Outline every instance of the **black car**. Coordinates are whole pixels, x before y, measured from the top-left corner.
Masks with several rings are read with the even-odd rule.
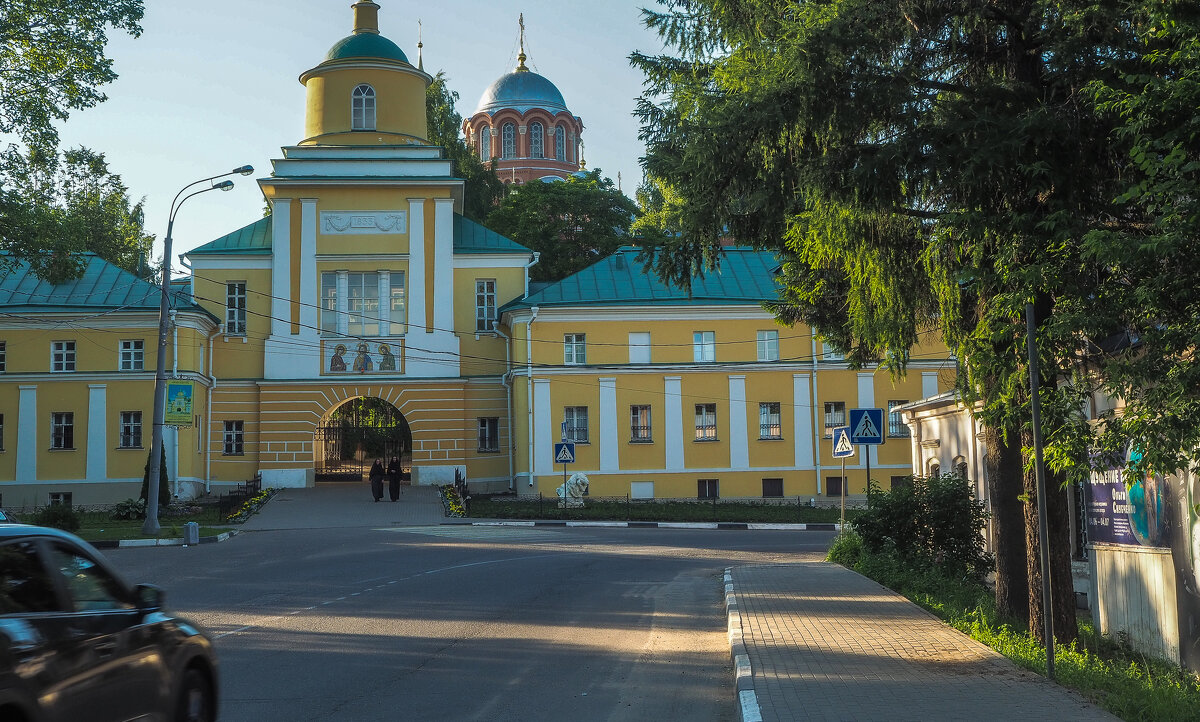
[[[197,626],[165,611],[163,591],[144,583],[130,588],[89,544],[68,533],[56,529],[0,523],[0,720],[7,722],[63,722],[144,720],[213,722],[217,711],[217,667],[211,642]]]

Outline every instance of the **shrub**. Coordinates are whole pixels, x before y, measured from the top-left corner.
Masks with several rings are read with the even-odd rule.
[[[858,564],[861,558],[863,547],[862,538],[852,530],[845,530],[834,539],[827,556],[827,561],[836,563],[853,570]]]
[[[873,553],[893,552],[904,563],[916,565],[932,565],[952,575],[962,574],[980,580],[992,567],[992,557],[985,552],[982,531],[988,518],[982,504],[975,500],[969,481],[960,477],[948,474],[929,478],[914,478],[886,493],[873,483],[868,487],[868,510],[851,522],[865,549]]]
[[[131,498],[114,505],[111,514],[111,518],[115,520],[129,520],[144,519],[146,515],[146,500],[142,499],[136,500]]]
[[[54,504],[41,508],[31,520],[34,525],[52,527],[71,532],[77,531],[81,525],[79,516],[72,507],[64,504]]]

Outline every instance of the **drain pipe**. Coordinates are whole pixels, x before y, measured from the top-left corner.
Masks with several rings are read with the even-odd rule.
[[[509,439],[508,461],[509,473],[509,491],[515,491],[514,465],[515,442],[513,437],[512,388],[511,384],[512,378],[511,350],[510,345],[511,337],[504,333],[497,323],[493,330],[505,341],[506,363],[506,371],[501,377],[500,381],[506,392],[507,419]]]
[[[541,253],[538,251],[534,251],[529,262],[524,267],[524,297],[528,298],[529,294],[530,276],[529,272],[531,267],[539,262]]]
[[[531,488],[534,484],[534,421],[532,383],[532,324],[538,315],[539,307],[533,305],[530,316],[526,321],[527,331],[525,340],[526,346],[527,407],[528,484]]]
[[[218,324],[212,334],[207,337],[208,352],[207,375],[209,386],[206,400],[205,439],[205,457],[204,461],[205,469],[205,490],[206,494],[211,492],[211,439],[213,423],[212,418],[212,398],[217,386],[217,380],[213,368],[213,351],[215,338],[223,334],[223,324]]]

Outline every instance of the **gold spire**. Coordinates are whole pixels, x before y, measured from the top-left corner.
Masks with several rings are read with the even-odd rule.
[[[580,154],[580,158],[579,167],[581,171],[586,171],[585,146],[585,145],[581,139],[579,145]]]
[[[418,50],[418,69],[423,71],[423,58],[422,23],[420,18],[418,21],[418,42],[417,46]]]
[[[351,6],[354,12],[354,34],[367,33],[379,34],[378,23],[378,11],[380,6],[370,0],[360,0]]]
[[[525,64],[527,57],[524,50],[525,28],[523,18],[523,13],[519,13],[520,42],[520,51],[518,57],[519,63],[516,72],[528,72],[529,70]]]

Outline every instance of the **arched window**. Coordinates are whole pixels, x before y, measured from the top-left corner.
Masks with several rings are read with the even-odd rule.
[[[502,126],[502,158],[507,159],[512,159],[516,157],[515,142],[515,137],[516,129],[514,124],[507,123]]]
[[[491,147],[491,132],[490,127],[484,127],[481,131],[480,135],[479,156],[481,161],[486,162],[490,161],[492,156]]]
[[[928,464],[928,478],[935,478],[941,476],[941,467],[940,462],[936,459],[931,459]]]
[[[960,478],[964,479],[968,478],[967,474],[968,466],[965,458],[961,456],[955,458],[954,463],[954,474]]]
[[[536,158],[544,158],[544,134],[543,125],[539,122],[535,122],[530,125],[531,145],[531,157]]]
[[[376,98],[374,89],[370,85],[362,84],[355,87],[352,93],[352,130],[376,130]]]
[[[566,158],[566,135],[565,130],[561,125],[555,128],[555,159],[561,162],[565,162]]]

